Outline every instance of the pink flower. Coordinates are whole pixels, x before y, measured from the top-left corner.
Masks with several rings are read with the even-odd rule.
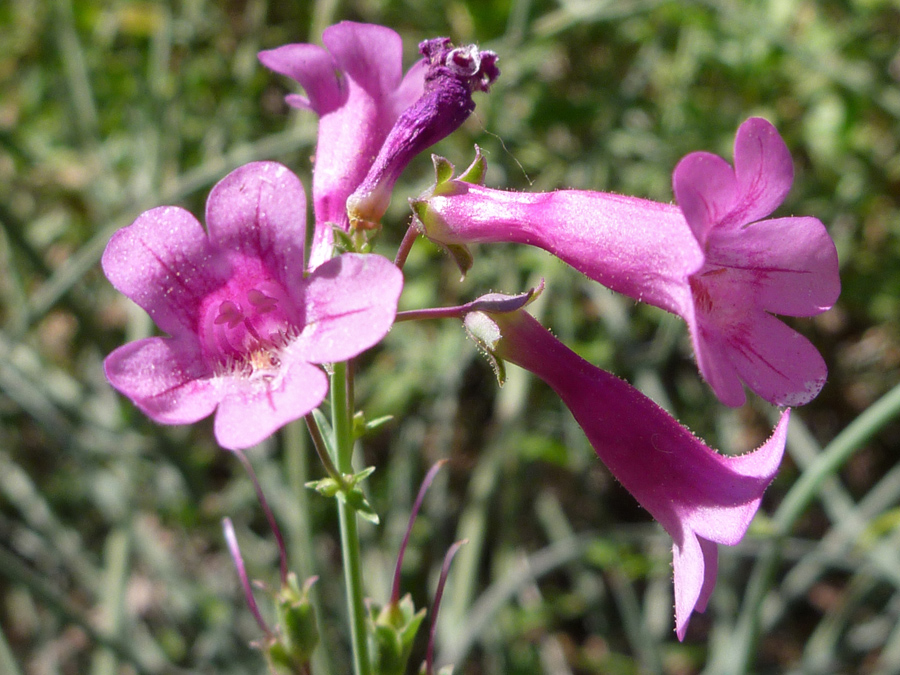
[[[288,422],[303,416],[319,405],[327,392],[327,378],[319,364],[348,360],[379,341],[392,325],[402,284],[402,274],[388,259],[373,255],[345,254],[330,260],[305,277],[304,252],[306,202],[301,182],[286,167],[269,161],[241,166],[212,189],[205,209],[208,234],[190,213],[178,207],[161,207],[145,212],[131,225],[113,235],[101,260],[105,274],[116,288],[146,310],[168,337],[150,337],[119,347],[105,359],[106,378],[154,421],[170,425],[196,422],[216,411],[215,436],[222,447],[239,450],[256,444]]]
[[[717,569],[717,544],[735,545],[742,539],[759,506],[764,491],[777,472],[785,445],[790,411],[784,412],[770,439],[753,452],[737,457],[722,456],[704,444],[662,409],[624,381],[584,361],[558,341],[523,309],[509,313],[472,312],[465,317],[467,329],[491,354],[526,369],[545,381],[564,401],[610,472],[666,530],[673,540],[676,634],[683,640],[692,611],[704,611],[715,584]]]
[[[412,202],[422,229],[428,237],[447,246],[460,259],[467,260],[459,250],[467,244],[482,242],[519,242],[543,248],[605,286],[681,316],[688,324],[701,373],[724,403],[737,407],[746,401],[742,383],[776,405],[801,405],[815,398],[826,380],[827,368],[817,350],[807,339],[771,315],[812,316],[831,308],[841,291],[836,248],[820,220],[810,217],[765,218],[782,202],[792,183],[792,163],[785,144],[769,122],[753,117],[740,126],[735,143],[735,170],[714,154],[694,153],[681,160],[674,173],[674,189],[680,207],[608,193],[568,190],[533,195],[482,188],[483,160],[479,157],[465,174],[473,183],[458,179],[439,181],[431,194]]]
[[[285,98],[290,105],[311,110],[320,116],[312,190],[316,224],[310,256],[310,268],[315,268],[331,256],[333,241],[332,223],[347,231],[349,224],[345,202],[365,177],[399,115],[422,95],[426,65],[421,60],[402,76],[402,44],[399,35],[386,27],[349,22],[342,22],[326,29],[322,37],[325,48],[310,44],[291,44],[258,53],[263,65],[300,83],[307,96],[291,94]]]

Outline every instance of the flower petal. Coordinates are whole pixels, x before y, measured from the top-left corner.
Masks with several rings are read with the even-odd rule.
[[[192,214],[178,207],[159,207],[142,213],[131,226],[122,229],[113,234],[102,256],[101,263],[105,274],[114,287],[147,311],[161,329],[173,335],[187,335],[197,333],[197,309],[207,294],[224,283],[228,274],[228,263],[211,245],[203,228]]]
[[[261,260],[278,279],[287,285],[302,278],[304,271],[306,201],[302,183],[288,168],[275,162],[253,162],[232,171],[213,188],[207,201],[206,218],[210,239],[214,246]]]
[[[394,92],[391,101],[393,107],[392,116],[396,119],[403,111],[414,103],[418,98],[422,96],[424,88],[424,80],[427,70],[427,63],[425,59],[421,59],[411,66]]]
[[[740,407],[746,400],[744,389],[734,364],[729,360],[728,355],[730,348],[725,337],[717,330],[708,328],[689,321],[689,326],[699,371],[719,399],[726,405],[733,407]]]
[[[215,416],[214,431],[217,441],[222,447],[232,450],[244,449],[257,444],[286,424],[306,415],[321,403],[328,391],[327,377],[322,369],[302,361],[293,361],[281,376],[274,379],[249,379],[239,374],[223,380],[224,393]]]
[[[307,314],[308,325],[301,338],[304,343],[304,358],[314,363],[342,361],[353,357],[380,341],[388,331],[393,323],[403,285],[403,276],[399,269],[387,259],[379,255],[343,254],[324,263],[310,276],[306,290]]]
[[[324,48],[311,44],[289,44],[278,48],[259,52],[258,57],[261,63],[269,69],[294,79],[302,86],[306,93],[305,97],[294,94],[286,96],[286,102],[295,107],[309,109],[322,116],[340,107],[346,99],[347,93],[336,72],[333,57]]]
[[[818,314],[832,307],[840,293],[840,280],[836,247],[820,220],[810,217],[790,217],[758,221],[739,229],[716,230],[709,236],[707,263],[734,269],[737,281],[747,293],[754,293],[759,307],[775,314],[794,316],[810,316]]]
[[[704,558],[704,579],[697,602],[695,607],[695,611],[704,612],[715,586],[718,568],[718,546],[714,543],[700,537],[698,539]]]
[[[778,406],[794,406],[806,404],[818,395],[827,378],[827,368],[820,354],[808,339],[771,315],[758,311],[744,327],[745,332],[725,336],[731,346],[727,355],[748,387],[764,399]]]
[[[689,531],[684,533],[681,542],[675,540],[673,547],[674,588],[675,602],[676,634],[679,640],[684,640],[690,618],[698,603],[702,590],[707,584],[706,569],[704,552],[696,535]],[[712,576],[713,586],[716,578]]]
[[[360,86],[367,91],[372,98],[380,103],[387,100],[396,90],[402,78],[402,41],[399,35],[391,29],[380,25],[344,21],[324,29],[322,36],[323,43],[332,55],[338,67]]]
[[[153,337],[128,343],[112,352],[103,362],[107,378],[114,387],[133,401],[135,405],[154,421],[164,424],[187,424],[195,422],[211,414],[219,401],[220,396],[210,368],[206,363],[195,340]]]
[[[739,128],[736,135],[734,150],[735,171],[740,189],[740,196],[728,221],[741,225],[753,222],[769,215],[781,204],[790,190],[793,180],[793,165],[789,150],[773,125],[763,118],[749,118]]]
[[[709,232],[726,218],[733,208],[739,193],[738,182],[730,165],[724,160],[716,155],[705,152],[694,152],[684,157],[677,165],[673,173],[673,190],[678,204],[681,209],[697,240],[704,249]]]
[[[705,611],[710,596],[715,586],[718,564],[718,549],[716,544],[689,533],[681,546],[677,542],[673,545],[676,633],[679,640],[684,639],[692,613]]]

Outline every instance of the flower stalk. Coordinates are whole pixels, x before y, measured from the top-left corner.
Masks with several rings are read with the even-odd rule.
[[[364,604],[359,535],[356,509],[344,499],[338,499],[338,509],[346,593],[347,597],[355,675],[370,675],[371,671],[366,631],[366,613]],[[335,363],[331,379],[331,404],[337,468],[341,474],[352,474],[353,435],[352,430],[353,403],[350,399],[348,383],[348,362]]]

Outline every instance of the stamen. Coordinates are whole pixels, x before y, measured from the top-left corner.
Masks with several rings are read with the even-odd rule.
[[[229,300],[224,300],[219,307],[219,313],[214,322],[217,325],[228,324],[228,327],[232,329],[244,320],[244,316],[239,305]]]
[[[254,307],[257,313],[264,314],[272,311],[277,308],[278,303],[277,299],[266,295],[257,289],[252,289],[246,294],[249,301]]]

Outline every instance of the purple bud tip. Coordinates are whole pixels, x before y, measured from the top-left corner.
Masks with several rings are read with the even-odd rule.
[[[461,126],[474,110],[473,91],[487,91],[499,75],[497,54],[491,51],[481,51],[474,45],[455,47],[448,38],[436,38],[420,43],[419,48],[426,61],[427,67],[423,95],[401,113],[381,148],[367,175],[347,201],[347,211],[350,223],[355,229],[376,229],[388,206],[392,189],[401,172],[415,156],[444,138]]]
[[[419,52],[427,59],[429,67],[426,77],[426,83],[440,74],[449,74],[455,79],[466,83],[469,89],[487,92],[500,73],[497,63],[498,55],[492,51],[481,51],[473,44],[454,48],[449,38],[436,38],[419,43]]]

